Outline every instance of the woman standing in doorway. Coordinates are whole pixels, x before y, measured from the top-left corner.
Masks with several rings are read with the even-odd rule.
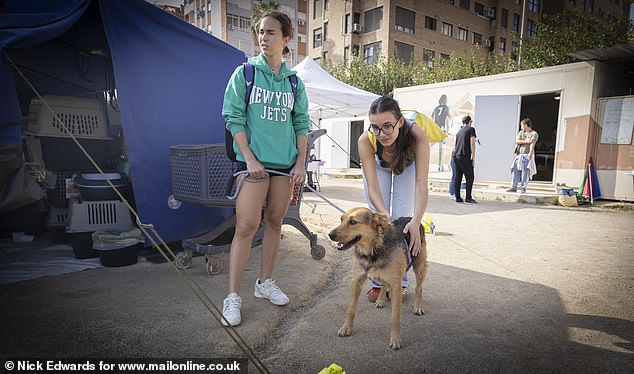
[[[247,170],[250,182],[243,183],[236,201],[236,226],[230,252],[229,279],[229,292],[223,303],[223,324],[240,325],[242,299],[239,294],[243,276],[250,256],[252,240],[259,226],[262,212],[260,208],[266,203],[264,214],[264,231],[262,243],[260,272],[254,286],[254,297],[267,299],[277,306],[286,305],[290,300],[271,278],[279,248],[282,223],[287,211],[294,182],[303,186],[306,175],[305,163],[307,147],[307,135],[309,128],[308,101],[303,83],[298,77],[295,97],[288,76],[295,73],[284,64],[283,55],[289,52],[288,45],[292,36],[292,22],[286,14],[279,12],[271,12],[264,15],[258,25],[259,44],[262,52],[248,61],[255,69],[252,93],[249,104],[245,104],[246,87],[244,69],[242,65],[235,70],[226,88],[222,113],[234,140],[234,150],[243,170]],[[265,169],[283,172],[291,175],[291,177],[265,173]]]
[[[428,192],[429,148],[430,142],[424,131],[417,125],[407,122],[401,112],[398,102],[390,97],[384,96],[377,99],[371,104],[369,112],[370,129],[359,137],[358,146],[363,172],[364,188],[369,207],[373,210],[386,214],[392,220],[402,217],[413,217],[403,231],[410,234],[410,250],[413,257],[420,253],[420,238],[419,227],[428,203]],[[371,288],[368,292],[368,300],[375,302],[379,294],[381,285],[371,281]],[[402,285],[403,298],[405,298],[408,284],[406,273]]]

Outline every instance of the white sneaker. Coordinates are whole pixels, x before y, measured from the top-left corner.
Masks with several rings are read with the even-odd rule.
[[[254,296],[258,298],[264,298],[269,299],[272,303],[276,305],[281,306],[285,305],[289,303],[289,298],[281,290],[275,283],[272,279],[268,279],[261,283],[260,284],[258,279],[255,284]]]
[[[227,320],[231,326],[238,326],[241,322],[241,315],[240,310],[242,302],[241,297],[234,293],[227,296],[224,300],[222,313],[224,318],[222,321],[223,325],[228,326]]]

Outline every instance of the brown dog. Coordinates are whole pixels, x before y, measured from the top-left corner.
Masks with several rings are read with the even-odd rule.
[[[408,247],[405,240],[409,238],[409,234],[403,234],[404,226],[412,219],[408,217],[398,218],[394,223],[390,223],[386,215],[363,208],[353,208],[342,216],[340,224],[328,234],[331,240],[338,242],[337,247],[340,251],[354,247],[355,259],[353,266],[353,272],[350,297],[345,321],[339,330],[338,335],[342,337],[351,335],[355,313],[363,282],[367,277],[382,283],[381,291],[375,304],[377,308],[383,308],[386,298],[386,293],[390,291],[392,306],[390,346],[394,350],[402,348],[402,341],[400,333],[400,315],[402,302],[401,281],[408,267]],[[422,286],[427,270],[427,255],[424,229],[420,225],[421,251],[417,256],[412,258],[412,265],[416,278],[414,314],[423,315],[422,294]]]

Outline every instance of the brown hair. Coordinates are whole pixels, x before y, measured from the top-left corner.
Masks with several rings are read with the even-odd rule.
[[[293,33],[293,27],[292,22],[288,15],[284,13],[277,11],[270,11],[263,15],[258,23],[258,30],[262,20],[267,17],[275,18],[280,24],[283,37],[289,37],[291,40]],[[287,45],[283,51],[283,55],[287,55],[290,51]]]
[[[407,120],[400,128],[399,133],[395,142],[394,157],[390,163],[390,168],[393,174],[400,175],[406,167],[409,160],[413,158],[415,146],[413,134]],[[387,112],[391,112],[398,121],[403,116],[398,102],[391,97],[387,96],[383,96],[376,99],[371,105],[369,110],[369,114],[375,114]]]
[[[531,122],[530,118],[526,118],[522,120],[521,119],[521,124],[524,124],[529,127],[532,128],[532,120]]]

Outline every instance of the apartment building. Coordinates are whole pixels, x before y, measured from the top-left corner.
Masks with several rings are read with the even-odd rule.
[[[243,51],[249,56],[253,56],[259,54],[259,46],[251,31],[253,10],[255,1],[247,0],[184,0],[184,20],[192,24]],[[307,36],[306,32],[307,16],[307,0],[277,0],[280,11],[288,14],[295,26],[294,35],[289,46],[291,53],[287,58],[287,62],[291,67],[307,56]]]
[[[536,33],[537,22],[543,14],[576,8],[595,15],[607,13],[615,17],[628,16],[631,0],[418,0],[309,0],[309,55],[316,60],[329,59],[335,62],[347,60],[355,54],[369,63],[373,63],[381,56],[397,56],[406,61],[425,61],[430,66],[442,59],[448,58],[452,53],[469,58],[473,46],[483,53],[513,54],[516,49],[513,35],[532,35]]]

